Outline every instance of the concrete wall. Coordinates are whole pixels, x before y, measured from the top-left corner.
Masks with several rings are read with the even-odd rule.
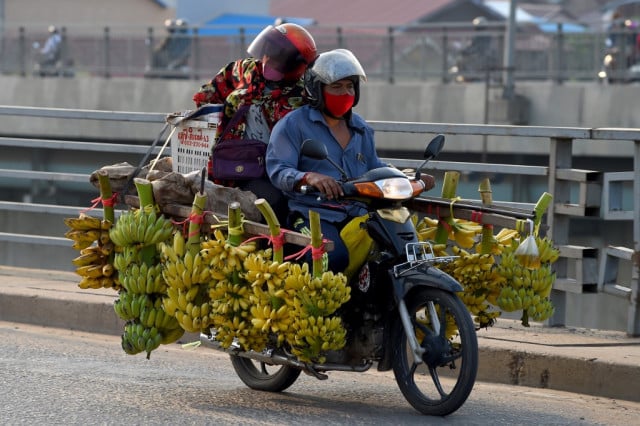
[[[193,108],[191,97],[203,82],[192,80],[162,80],[156,79],[80,77],[67,79],[0,76],[0,105],[34,106],[124,111],[169,113]],[[544,82],[517,83],[516,91],[529,102],[528,125],[541,126],[640,128],[640,85],[601,85],[594,83],[568,83],[561,85]],[[483,124],[485,115],[485,88],[484,84],[444,85],[433,82],[404,82],[391,85],[383,82],[371,81],[362,86],[361,102],[355,109],[368,120],[476,124]],[[156,125],[141,126],[138,132],[123,134],[117,123],[87,123],[80,129],[63,122],[35,118],[19,126],[0,116],[1,133],[40,133],[54,135],[86,136],[99,138],[105,135],[152,140],[159,129]],[[574,155],[622,157],[632,156],[632,144],[622,142],[614,143],[585,143],[574,144]],[[548,153],[548,144],[543,140],[537,140],[533,143],[524,143],[502,138],[488,138],[489,151],[505,153]],[[422,149],[425,141],[414,135],[392,136],[380,135],[377,142],[380,148],[396,148],[410,150]],[[451,152],[481,151],[481,137],[457,136],[447,140],[447,150]],[[495,119],[500,107],[500,90],[492,89],[489,93],[489,115],[492,124],[506,124]]]

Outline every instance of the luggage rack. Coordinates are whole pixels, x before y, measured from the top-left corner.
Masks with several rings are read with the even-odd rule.
[[[428,266],[432,266],[435,264],[444,264],[452,262],[460,256],[436,256],[431,243],[426,241],[424,242],[414,242],[406,244],[405,250],[407,262],[402,263],[394,266],[394,274],[397,278],[404,273],[424,265]]]

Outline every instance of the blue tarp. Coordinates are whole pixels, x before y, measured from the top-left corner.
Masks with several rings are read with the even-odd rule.
[[[215,18],[200,25],[198,31],[199,35],[206,36],[230,36],[240,34],[240,29],[243,28],[246,35],[256,36],[263,29],[269,25],[273,25],[278,17],[266,15],[227,14],[222,14]],[[315,21],[311,18],[279,17],[287,22],[295,23],[304,26],[312,25]]]

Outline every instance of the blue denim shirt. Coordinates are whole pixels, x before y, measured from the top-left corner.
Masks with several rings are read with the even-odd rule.
[[[322,141],[327,148],[330,158],[342,167],[348,179],[357,178],[370,169],[387,166],[376,154],[373,129],[359,115],[352,113],[348,123],[351,133],[351,138],[347,147],[343,149],[331,132],[322,114],[307,104],[293,111],[277,122],[272,131],[266,155],[266,166],[268,175],[274,185],[284,191],[289,199],[290,210],[301,213],[306,219],[310,208],[319,212],[322,219],[333,222],[340,222],[349,217],[356,216],[366,213],[361,207],[352,203],[333,200],[318,200],[317,195],[305,195],[294,191],[294,187],[303,177],[305,173],[311,171],[331,176],[340,181],[342,177],[339,171],[327,160],[316,160],[300,155],[301,144],[307,139]]]

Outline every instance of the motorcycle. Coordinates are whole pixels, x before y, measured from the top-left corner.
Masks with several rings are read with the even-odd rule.
[[[427,146],[422,164],[412,178],[395,168],[387,167],[373,169],[357,179],[341,181],[345,200],[366,204],[368,216],[363,225],[374,242],[374,248],[351,282],[351,299],[337,311],[347,331],[347,342],[343,350],[326,352],[326,360],[323,364],[301,362],[285,348],[276,346],[276,340],[263,352],[243,351],[238,344],[227,348],[234,370],[244,384],[253,389],[272,392],[284,391],[294,383],[302,372],[323,380],[329,371],[366,372],[376,363],[378,371],[393,371],[397,384],[408,403],[422,414],[440,416],[451,414],[463,405],[474,386],[478,365],[478,348],[475,328],[470,313],[455,293],[464,290],[455,279],[438,269],[435,265],[455,260],[454,256],[436,257],[430,242],[419,242],[409,210],[401,204],[424,192],[424,184],[420,178],[420,171],[428,161],[438,155],[444,144],[444,135],[438,135]],[[302,154],[316,159],[329,161],[345,176],[341,168],[327,157],[326,147],[317,141],[307,140],[302,144]],[[213,332],[203,332],[200,337],[201,343],[221,350]],[[310,192],[314,188],[300,188]]]

